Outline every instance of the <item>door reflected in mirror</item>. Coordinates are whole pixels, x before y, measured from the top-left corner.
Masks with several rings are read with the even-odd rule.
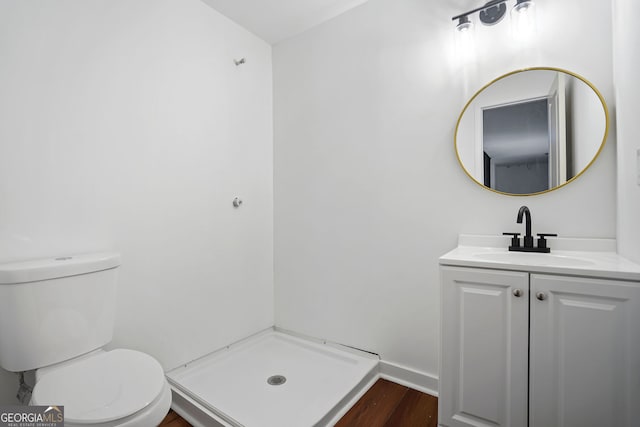
[[[455,143],[458,159],[466,173],[477,183],[497,192],[514,195],[526,195],[544,192],[563,186],[584,172],[595,159],[603,147],[608,130],[608,113],[604,100],[595,87],[578,75],[564,70],[548,68],[537,68],[510,73],[491,82],[474,95],[462,111],[456,127]]]

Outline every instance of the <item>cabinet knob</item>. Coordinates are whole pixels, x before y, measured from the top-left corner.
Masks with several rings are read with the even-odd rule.
[[[513,290],[513,295],[516,297],[521,297],[523,295],[523,291],[521,289],[517,289],[517,288]]]
[[[536,294],[536,298],[541,301],[544,301],[547,297],[545,293],[541,292],[537,292]]]

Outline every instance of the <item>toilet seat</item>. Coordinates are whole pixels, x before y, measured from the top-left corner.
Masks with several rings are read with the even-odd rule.
[[[156,400],[164,390],[166,380],[161,365],[149,355],[136,351],[123,349],[118,349],[110,351],[97,353],[48,371],[35,385],[30,404],[39,405],[64,405],[65,421],[76,424],[92,424],[105,423],[127,417],[143,409]]]

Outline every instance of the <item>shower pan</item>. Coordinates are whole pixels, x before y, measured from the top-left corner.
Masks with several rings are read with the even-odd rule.
[[[168,372],[167,376],[174,390],[174,402],[179,412],[181,407],[192,423],[211,426],[215,419],[220,426],[249,427],[326,426],[376,378],[379,358],[375,355],[319,340],[306,339],[281,331],[270,329]],[[200,421],[189,412],[194,411],[206,420]]]

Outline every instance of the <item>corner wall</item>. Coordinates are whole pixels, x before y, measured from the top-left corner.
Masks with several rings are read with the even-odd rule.
[[[612,109],[611,32],[611,5],[607,2],[538,0],[538,38],[528,47],[511,42],[508,19],[494,27],[478,27],[475,50],[469,55],[455,54],[453,16],[469,9],[468,2],[427,2],[423,0],[371,0],[364,5],[274,47],[275,179],[275,281],[277,326],[380,353],[384,360],[438,376],[440,302],[438,257],[456,246],[458,233],[497,234],[521,229],[515,221],[518,208],[525,203],[532,211],[534,232],[556,232],[563,236],[615,238],[615,143],[612,136],[595,164],[571,185],[541,196],[511,197],[492,193],[471,182],[458,165],[453,148],[453,133],[460,110],[477,89],[506,72],[530,66],[552,66],[571,70],[587,78],[600,89]]]
[[[198,0],[64,0],[31,2],[8,0],[0,8],[0,262],[114,249],[122,254],[116,331],[112,346],[140,349],[158,358],[167,370],[273,325],[272,86],[271,47]],[[0,373],[0,404],[12,402],[18,384],[13,374]],[[245,200],[240,210],[231,206],[235,195]],[[233,60],[246,57],[246,64],[237,67]]]
[[[640,32],[635,15],[637,11],[636,5],[628,0],[614,0],[614,47],[613,51],[618,142],[618,168],[617,172],[618,188],[618,253],[640,264],[640,185],[638,176],[640,143],[638,136],[640,132],[640,109],[639,105],[640,95],[640,84],[638,84],[638,71],[640,67]]]

